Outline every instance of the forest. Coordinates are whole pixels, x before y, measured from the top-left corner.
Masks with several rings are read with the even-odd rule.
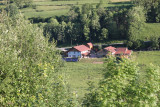
[[[35,6],[33,0],[9,0],[4,3],[1,3],[2,7],[0,9],[0,107],[12,107],[16,106],[29,107],[81,107],[107,107],[116,106],[114,107],[133,106],[139,107],[143,106],[156,107],[160,106],[160,77],[159,60],[160,36],[159,30],[160,24],[160,0],[133,0],[125,2],[127,5],[108,7],[104,7],[104,2],[108,4],[112,2],[101,0],[96,4],[88,3],[83,4],[80,6],[71,6],[67,15],[48,17],[34,17],[26,18],[22,12],[21,14],[21,9],[33,7]],[[63,44],[69,45],[71,46],[75,44],[82,44],[87,42],[98,43],[105,43],[114,40],[123,40],[124,44],[131,49],[136,50],[135,55],[139,58],[125,59],[118,60],[114,57],[110,56],[108,58],[100,59],[91,59],[89,60],[83,59],[79,62],[75,63],[67,63],[62,60],[59,49],[58,51],[56,46]],[[94,60],[103,61],[103,65],[93,64]],[[82,96],[76,90],[76,89],[85,91]],[[67,73],[73,76],[69,79],[67,79]],[[83,85],[87,82],[87,88],[83,89]],[[155,51],[151,51],[149,54],[145,53],[149,50],[157,50]],[[74,81],[75,78],[79,80],[82,75],[81,81]],[[73,84],[77,86],[73,91]],[[138,50],[148,50],[143,52]],[[60,1],[58,0],[50,0],[53,1]],[[154,64],[147,64],[151,62]]]
[[[125,6],[113,7],[109,7],[107,8],[103,7],[103,0],[99,0],[101,1],[95,6],[93,6],[93,4],[86,3],[88,4],[84,4],[80,7],[76,6],[72,6],[69,11],[67,15],[60,16],[47,18],[40,18],[42,17],[34,18],[29,18],[33,23],[46,22],[46,23],[41,24],[43,23],[37,24],[41,27],[43,27],[44,31],[44,35],[47,36],[49,35],[50,41],[52,41],[52,39],[56,40],[58,45],[61,44],[71,44],[69,45],[86,42],[101,43],[105,43],[105,41],[118,40],[123,40],[126,45],[127,46],[132,49],[141,50],[154,50],[159,49],[159,33],[160,29],[156,28],[160,26],[159,21],[159,3],[158,1],[152,2],[148,2],[148,0],[140,1],[133,0],[132,2],[125,2],[129,4]],[[148,29],[150,29],[149,33]]]
[[[143,1],[134,0],[128,1],[119,6],[105,7],[104,4],[112,4],[108,1],[107,3],[105,0],[100,0],[97,4],[91,3],[87,3],[80,5],[82,6],[71,5],[68,13],[65,15],[49,17],[43,18],[45,17],[30,17],[29,19],[32,23],[36,24],[40,27],[42,27],[44,31],[44,35],[49,38],[50,41],[55,40],[57,43],[57,45],[64,44],[68,45],[86,43],[86,42],[99,43],[105,43],[106,41],[119,40],[123,40],[124,44],[128,47],[132,49],[141,50],[155,50],[159,49],[159,36],[160,30],[158,29],[160,25],[159,22],[160,17],[159,8],[159,1],[157,0],[149,2],[148,0],[141,0]],[[9,1],[12,3],[5,9],[7,10],[14,10],[10,13],[16,13],[17,9],[25,8],[30,6],[34,7],[35,5],[32,0],[22,1],[24,0],[17,0],[13,1]],[[117,3],[112,3],[115,4]],[[36,10],[39,11],[41,10]]]

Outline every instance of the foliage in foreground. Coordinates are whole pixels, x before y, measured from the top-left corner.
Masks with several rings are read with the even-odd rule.
[[[128,60],[117,61],[114,59],[109,59],[105,65],[105,70],[106,72],[104,78],[100,83],[98,88],[97,89],[91,88],[90,93],[86,95],[86,97],[84,101],[84,106],[89,107],[102,107],[119,106],[117,107],[126,106],[134,106],[138,107],[143,106],[150,106],[154,107],[159,106],[159,94],[158,92],[160,91],[159,86],[160,86],[159,81],[160,83],[159,75],[160,77],[159,70],[155,67],[148,68],[142,77],[142,70],[141,72],[138,70],[136,65],[132,62]]]
[[[66,84],[64,78],[56,73],[61,63],[59,54],[55,48],[55,43],[51,44],[44,38],[42,30],[31,24],[26,21],[19,15],[12,20],[3,12],[0,16],[0,88],[0,103],[1,107],[10,106],[51,106],[56,105],[57,107],[70,106],[75,106],[76,103],[73,103],[73,96],[71,97]]]

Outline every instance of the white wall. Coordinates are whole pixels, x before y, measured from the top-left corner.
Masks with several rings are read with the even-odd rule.
[[[89,52],[88,49],[87,51],[83,51],[81,52],[82,54],[85,53]]]
[[[72,51],[68,52],[68,57],[77,57],[75,58],[81,57],[81,52],[75,51]]]

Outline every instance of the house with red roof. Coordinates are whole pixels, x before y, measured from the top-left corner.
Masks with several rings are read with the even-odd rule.
[[[115,54],[116,50],[116,48],[111,46],[105,48],[104,49],[112,54],[112,55]]]
[[[123,57],[127,58],[132,54],[132,50],[128,50],[128,48],[124,47],[114,48],[116,47],[109,46],[97,52],[97,56],[99,57],[103,57],[107,55],[113,55],[119,57]]]
[[[121,48],[116,48],[115,56],[118,56],[127,58],[132,54],[132,50],[128,50],[128,48],[124,47],[119,47]]]
[[[101,49],[101,50],[97,52],[97,56],[99,57],[103,57],[107,55],[108,54],[114,55],[116,51],[115,52],[116,48],[115,47],[109,46],[110,47],[105,47],[107,48]]]
[[[81,58],[89,57],[90,56],[90,52],[93,47],[93,44],[92,43],[88,43],[85,45],[81,45],[72,47],[72,48],[67,51],[68,57],[76,58],[80,57]]]

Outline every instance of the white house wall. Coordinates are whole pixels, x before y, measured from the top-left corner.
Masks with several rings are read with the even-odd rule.
[[[88,53],[89,51],[87,49],[86,51],[82,51],[81,54]]]
[[[75,51],[72,51],[68,52],[68,57],[77,57],[75,58],[81,57],[81,52]]]

